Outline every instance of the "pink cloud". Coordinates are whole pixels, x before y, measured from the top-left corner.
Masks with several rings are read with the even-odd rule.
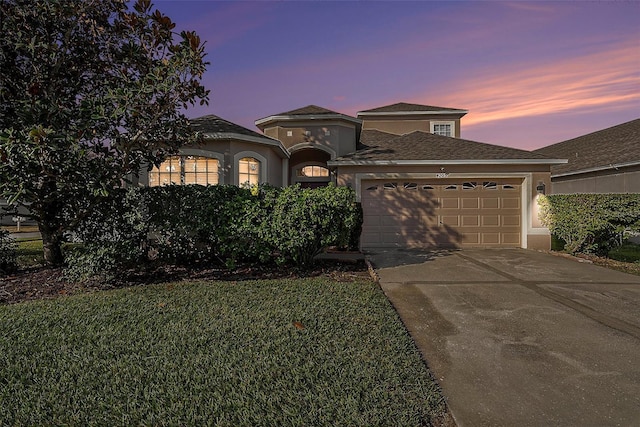
[[[573,110],[593,108],[604,109],[635,105],[640,105],[640,76],[639,72],[640,58],[637,42],[635,40],[623,44],[616,48],[546,64],[494,69],[454,85],[456,89],[452,92],[439,94],[429,93],[428,99],[436,98],[445,105],[463,100],[470,112],[464,119],[466,128],[485,123],[524,117],[550,115]]]

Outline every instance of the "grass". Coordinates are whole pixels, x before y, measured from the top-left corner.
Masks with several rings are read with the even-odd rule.
[[[38,232],[39,230],[38,226],[36,225],[22,225],[21,224],[20,231],[18,232],[17,227],[16,225],[4,225],[0,227],[7,230],[12,233],[24,233],[31,232]]]
[[[43,244],[42,240],[36,239],[17,239],[17,261],[19,266],[24,267],[30,267],[44,264],[43,249]]]
[[[444,400],[393,308],[373,281],[341,283],[324,278],[267,281],[177,283],[131,288],[0,307],[0,425],[160,425],[279,426],[379,425],[410,426],[426,425],[444,415]]]

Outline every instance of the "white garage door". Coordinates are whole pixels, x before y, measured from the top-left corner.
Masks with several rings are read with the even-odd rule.
[[[488,179],[464,181],[458,180],[382,180],[362,181],[361,198],[364,217],[361,245],[364,249],[380,247],[521,247],[521,179]]]

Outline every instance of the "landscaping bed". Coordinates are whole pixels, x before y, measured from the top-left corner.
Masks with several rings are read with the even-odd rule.
[[[14,303],[30,300],[49,298],[83,292],[181,280],[207,280],[240,281],[244,280],[311,277],[324,277],[339,281],[349,281],[369,278],[367,267],[363,260],[353,261],[319,260],[310,269],[302,270],[289,266],[265,265],[242,265],[232,269],[221,266],[203,264],[187,266],[162,265],[143,269],[123,271],[116,280],[107,284],[97,281],[74,282],[66,279],[62,268],[47,268],[36,265],[19,271],[13,274],[0,278],[0,303]],[[20,257],[29,257],[22,250]]]
[[[393,425],[397,426],[448,425],[443,397],[390,303],[357,263],[350,266],[332,272],[319,270],[315,277],[239,281],[229,274],[226,281],[202,280],[213,271],[173,271],[166,274],[184,275],[191,280],[77,294],[67,297],[0,306],[0,379],[0,425],[215,425],[226,426],[307,425]]]

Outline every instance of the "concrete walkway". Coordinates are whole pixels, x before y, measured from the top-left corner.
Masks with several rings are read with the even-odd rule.
[[[398,311],[443,389],[453,415],[459,426],[640,426],[640,277],[617,272],[549,254],[517,249],[478,250],[447,252],[384,251],[367,255],[378,273],[382,288]]]

